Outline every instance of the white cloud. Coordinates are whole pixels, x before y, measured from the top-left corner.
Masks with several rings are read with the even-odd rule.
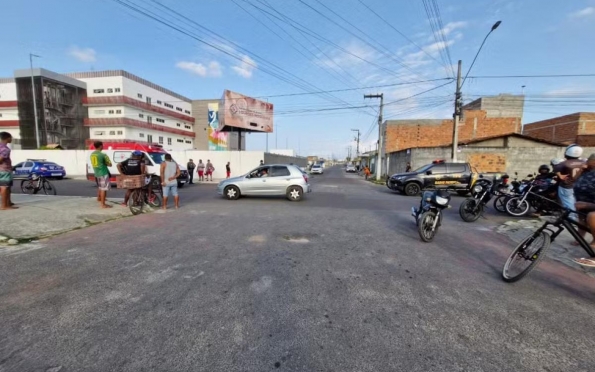
[[[445,25],[441,31],[444,32],[445,36],[447,36],[452,32],[455,30],[466,27],[468,23],[464,21],[459,21],[457,22],[450,22],[446,25]]]
[[[71,47],[68,54],[73,57],[82,62],[95,62],[96,60],[96,54],[97,54],[95,50],[91,48],[80,48],[76,46],[72,46],[74,47]]]
[[[196,75],[203,77],[218,77],[222,76],[222,68],[219,62],[215,61],[210,62],[206,65],[199,63],[184,61],[176,63],[176,67],[184,70]]]
[[[242,60],[239,64],[232,66],[232,68],[238,75],[247,79],[251,78],[254,70],[257,66],[256,62],[248,56],[244,55],[242,58]]]
[[[576,12],[569,14],[569,17],[574,18],[582,18],[586,17],[593,16],[595,15],[595,7],[588,7],[586,8],[585,8]]]

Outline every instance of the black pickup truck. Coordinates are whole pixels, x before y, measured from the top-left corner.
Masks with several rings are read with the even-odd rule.
[[[465,195],[469,193],[471,187],[479,175],[473,172],[471,165],[468,163],[448,163],[438,160],[430,164],[421,167],[411,172],[394,174],[388,178],[386,184],[389,189],[401,192],[409,196],[418,195],[422,190],[429,189],[437,189],[449,187],[461,195]]]

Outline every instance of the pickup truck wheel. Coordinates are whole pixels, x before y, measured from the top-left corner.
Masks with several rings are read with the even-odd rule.
[[[421,190],[421,189],[420,185],[414,182],[411,182],[405,186],[404,191],[407,196],[415,196],[419,194]]]

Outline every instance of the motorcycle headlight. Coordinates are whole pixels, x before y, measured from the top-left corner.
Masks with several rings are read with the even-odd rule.
[[[435,200],[438,205],[446,205],[448,204],[448,200],[447,198],[439,197],[441,196],[436,196]]]
[[[481,187],[483,186],[478,185],[474,186],[473,191],[476,193],[482,192],[483,188]]]

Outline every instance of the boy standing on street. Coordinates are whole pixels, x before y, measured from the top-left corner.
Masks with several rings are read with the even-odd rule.
[[[103,143],[97,140],[94,144],[95,149],[90,156],[91,164],[94,170],[94,174],[98,185],[98,200],[100,203],[101,208],[110,208],[112,207],[106,204],[106,195],[111,186],[108,167],[113,165],[112,164],[108,156],[102,152],[103,148]]]
[[[204,181],[204,177],[205,165],[202,161],[200,158],[197,167],[199,179],[199,183],[201,181]]]
[[[163,190],[163,210],[167,209],[167,204],[168,198],[170,194],[174,197],[174,204],[176,209],[180,208],[179,207],[179,199],[177,183],[177,178],[180,174],[180,170],[178,165],[172,159],[171,154],[165,154],[165,161],[161,163],[161,167],[160,174],[162,182]]]
[[[226,178],[229,179],[231,174],[230,163],[231,162],[227,162],[226,167]]]
[[[214,180],[212,178],[213,171],[215,170],[215,169],[213,165],[210,161],[211,160],[207,160],[206,169],[207,182],[209,179],[209,175],[210,177],[210,181]]]
[[[7,132],[0,132],[0,191],[1,199],[0,210],[18,209],[13,204],[11,200],[11,188],[13,184],[13,173],[11,158],[11,150],[7,145],[12,142],[12,135]]]

